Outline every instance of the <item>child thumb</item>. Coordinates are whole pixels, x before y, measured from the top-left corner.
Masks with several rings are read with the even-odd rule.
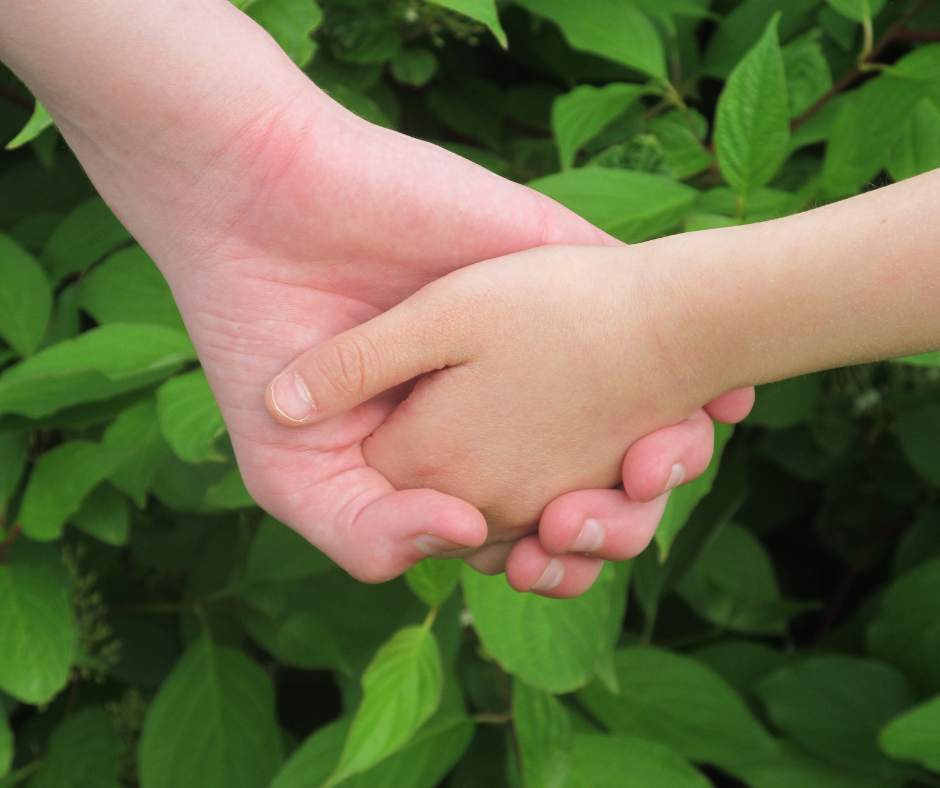
[[[385,391],[419,375],[465,361],[457,351],[453,321],[443,312],[434,317],[409,300],[365,323],[338,335],[299,356],[266,387],[265,400],[270,415],[281,424],[295,426],[317,423],[341,414]]]

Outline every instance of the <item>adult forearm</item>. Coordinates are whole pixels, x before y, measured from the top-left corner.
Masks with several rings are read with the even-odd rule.
[[[677,236],[660,242],[657,258],[667,260],[662,285],[677,304],[672,328],[665,329],[676,354],[689,365],[689,374],[700,378],[713,391],[777,380],[806,372],[919,353],[940,347],[940,170],[917,178],[786,219],[743,227]]]
[[[154,218],[183,221],[211,210],[215,195],[239,186],[205,176],[211,162],[265,143],[263,131],[273,123],[278,113],[297,100],[330,102],[300,73],[268,35],[226,0],[6,0],[0,4],[0,57],[21,77],[49,111],[99,190],[135,234],[158,245],[167,228]],[[225,170],[213,166],[212,174]]]

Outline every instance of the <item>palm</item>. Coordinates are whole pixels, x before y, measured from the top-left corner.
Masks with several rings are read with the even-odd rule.
[[[414,533],[430,530],[431,520],[408,522],[422,508],[439,511],[458,502],[424,490],[394,497],[392,487],[363,461],[360,446],[395,406],[394,395],[367,404],[336,420],[297,430],[277,425],[265,411],[262,395],[266,383],[299,353],[401,301],[426,283],[462,265],[547,243],[605,243],[610,239],[557,204],[440,149],[343,117],[340,131],[325,145],[303,113],[281,119],[260,150],[231,155],[213,176],[222,196],[191,236],[201,237],[199,266],[186,267],[170,279],[229,428],[245,482],[259,504],[294,527],[360,577],[379,580],[397,574],[416,559],[398,528],[381,524],[397,519]],[[380,502],[370,518],[359,516],[372,502]]]

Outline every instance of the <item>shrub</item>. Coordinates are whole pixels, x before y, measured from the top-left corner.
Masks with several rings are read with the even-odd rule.
[[[504,579],[479,576],[454,562],[424,562],[396,582],[361,586],[293,532],[256,508],[244,489],[218,412],[164,280],[93,190],[47,117],[13,76],[0,74],[0,138],[14,141],[0,163],[0,787],[311,788],[322,786],[493,788],[893,787],[940,784],[940,354],[814,375],[764,387],[746,424],[719,431],[719,450],[706,476],[674,493],[654,545],[630,564],[607,565],[591,592],[563,603],[511,592]],[[283,0],[239,2],[333,98],[371,121],[436,142],[508,178],[529,183],[625,241],[774,218],[940,166],[940,43],[940,4],[925,0],[517,0],[496,6],[489,0]]]

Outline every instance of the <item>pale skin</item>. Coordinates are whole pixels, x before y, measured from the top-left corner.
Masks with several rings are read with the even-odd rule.
[[[404,393],[381,396],[337,419],[302,430],[289,429],[268,417],[262,397],[266,383],[304,350],[387,310],[436,278],[474,262],[548,244],[617,244],[613,240],[554,202],[441,149],[365,123],[330,100],[295,67],[265,32],[225,0],[6,0],[0,4],[0,56],[43,102],[103,197],[157,263],[169,281],[228,426],[244,480],[257,503],[296,529],[357,578],[375,583],[395,576],[427,555],[480,547],[487,539],[487,524],[478,510],[465,501],[430,488],[398,490],[363,458],[362,441],[380,427]],[[711,451],[711,423],[700,410],[690,420],[636,442],[627,454],[627,495],[619,499],[610,527],[650,534],[664,505],[661,497],[677,464],[688,481]],[[508,574],[532,575],[530,554],[506,542],[466,558],[484,570],[500,571],[510,550],[520,550]],[[582,593],[599,570],[601,559],[575,554],[560,559],[569,574],[557,595]],[[551,544],[585,522],[581,505],[562,500],[567,515],[543,521],[540,536]],[[748,392],[708,404],[708,413],[727,420],[743,419],[749,406]],[[610,491],[583,493],[584,506]],[[626,537],[618,532],[605,535],[608,546]]]
[[[329,420],[389,387],[427,372],[410,395],[364,444],[365,459],[399,487],[433,487],[476,503],[498,531],[522,530],[561,489],[611,486],[619,480],[621,448],[729,391],[823,369],[916,354],[940,348],[940,175],[938,171],[802,214],[765,223],[675,236],[630,247],[545,247],[470,266],[430,284],[392,310],[309,351],[290,365],[285,375],[298,375],[316,406],[307,423]],[[549,595],[565,595],[573,573],[584,570],[558,558],[571,549],[585,515],[605,523],[617,520],[621,494],[614,490],[557,497],[540,517],[558,527],[523,539],[509,557],[506,574],[516,589],[529,590],[547,576],[557,585],[540,589]],[[608,538],[595,555],[617,557],[639,551],[652,533],[636,528],[608,528]],[[268,388],[269,409],[281,419],[273,405],[281,375]]]

